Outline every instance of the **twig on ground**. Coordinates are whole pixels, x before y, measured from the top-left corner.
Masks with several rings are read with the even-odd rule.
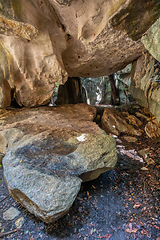
[[[0,202],[1,202],[6,199],[9,195],[7,195],[7,196],[0,200]]]
[[[19,231],[19,229],[14,229],[14,230],[3,233],[0,234],[0,238],[2,238],[6,236],[15,232]]]

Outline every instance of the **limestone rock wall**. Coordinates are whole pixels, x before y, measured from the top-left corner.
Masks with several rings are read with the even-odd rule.
[[[155,61],[155,59],[147,52],[146,52],[133,64],[131,75],[131,82],[130,91],[132,95],[139,103],[141,105],[147,108],[150,112],[152,114],[157,118],[158,122],[160,122],[160,66],[159,62]]]
[[[125,67],[127,64],[132,62],[140,56],[144,47],[140,40],[142,35],[157,19],[160,13],[160,2],[156,0],[152,0],[148,2],[135,0],[90,0],[86,1],[80,0],[27,0],[0,0],[0,40],[5,52],[5,48],[11,56],[13,60],[10,69],[8,59],[1,60],[1,64],[8,66],[9,72],[9,76],[13,76],[13,84],[8,80],[7,87],[2,86],[3,76],[1,80],[0,99],[0,107],[5,107],[9,105],[12,97],[14,97],[19,105],[23,105],[28,107],[40,105],[47,103],[51,98],[55,82],[59,84],[63,84],[67,81],[67,77],[97,77],[111,74]],[[4,75],[4,69],[2,69],[2,75]]]
[[[130,91],[133,97],[143,106],[149,109],[149,110],[157,119],[159,123],[160,121],[160,63],[156,61],[160,61],[160,17],[149,29],[144,35],[143,35],[141,40],[147,50],[133,65],[132,69],[132,73]]]
[[[160,17],[150,28],[142,38],[142,43],[143,43],[145,47],[156,60],[160,61]]]

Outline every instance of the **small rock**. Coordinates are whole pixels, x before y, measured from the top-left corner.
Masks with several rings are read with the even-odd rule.
[[[10,208],[3,213],[3,219],[6,220],[12,220],[20,214],[20,210],[19,212],[16,208],[12,207]]]
[[[122,141],[120,139],[116,139],[116,143],[121,144],[122,144]]]
[[[160,128],[158,123],[157,120],[152,120],[152,123],[151,121],[146,124],[145,129],[146,135],[151,138],[156,138],[160,137]]]
[[[20,218],[15,221],[15,225],[17,229],[19,229],[23,226],[24,222],[24,217],[22,217]]]
[[[146,149],[141,149],[139,152],[140,156],[141,154],[144,159],[146,159],[147,158],[149,154],[150,148],[144,148]]]
[[[118,136],[122,133],[128,134],[136,136],[141,136],[142,134],[142,130],[140,129],[135,129],[133,125],[129,123],[129,118],[130,120],[134,118],[134,124],[136,120],[137,121],[139,126],[140,123],[139,123],[137,118],[131,115],[130,116],[128,112],[123,112],[117,109],[105,108],[102,118],[102,129],[105,130],[108,134],[110,133]]]
[[[139,112],[136,112],[136,116],[147,120],[148,121],[149,121],[149,117],[148,117],[143,114]]]
[[[153,159],[151,158],[146,158],[145,160],[148,165],[153,164],[155,163]]]
[[[149,165],[150,164],[154,164],[155,163],[154,160],[149,157],[149,154],[150,148],[146,148],[139,151],[140,156],[141,154],[147,164]]]
[[[4,154],[0,153],[0,164],[2,164],[2,160],[4,156]]]
[[[137,118],[133,115],[129,115],[128,117],[127,115],[127,118],[129,122],[129,124],[134,125],[138,127],[142,125],[143,123]]]
[[[146,171],[148,171],[148,168],[144,167],[142,167],[141,170]]]
[[[122,138],[128,142],[137,142],[137,138],[135,137],[127,136],[125,136]]]

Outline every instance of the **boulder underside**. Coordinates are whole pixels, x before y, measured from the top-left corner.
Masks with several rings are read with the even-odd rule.
[[[112,0],[66,1],[46,0],[42,1],[36,0],[18,0],[14,1],[9,0],[5,1],[1,1],[0,8],[1,12],[0,21],[0,46],[2,54],[0,58],[1,67],[0,70],[0,107],[8,107],[13,97],[19,105],[28,107],[44,105],[49,101],[52,95],[55,83],[64,84],[67,80],[68,76],[73,77],[97,77],[111,74],[123,68],[141,55],[144,47],[141,41],[141,37],[158,18],[160,14],[160,2],[156,0],[152,0],[148,3],[144,0],[140,1],[136,0],[124,1],[126,0]]]

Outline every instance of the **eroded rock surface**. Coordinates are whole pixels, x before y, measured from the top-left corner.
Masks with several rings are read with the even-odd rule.
[[[104,129],[107,133],[111,133],[116,135],[117,136],[121,135],[119,134],[124,134],[137,136],[141,136],[142,132],[144,132],[139,129],[142,124],[142,123],[136,116],[132,115],[129,114],[128,111],[108,108],[107,107],[104,111],[102,118],[102,129]]]
[[[0,127],[1,151],[5,156],[2,161],[3,162],[4,174],[9,192],[13,198],[24,206],[32,213],[46,222],[51,222],[61,217],[68,212],[74,201],[80,189],[82,181],[88,181],[97,178],[101,173],[114,168],[117,160],[117,153],[115,145],[115,140],[109,136],[93,122],[96,112],[95,108],[84,104],[77,105],[67,105],[54,108],[44,107],[31,109],[7,110],[9,111],[1,110]]]
[[[38,0],[19,0],[13,1],[9,0],[5,1],[1,0],[0,3],[1,14],[0,19],[0,40],[3,56],[8,55],[7,57],[2,57],[0,60],[1,65],[7,69],[7,74],[3,67],[1,68],[0,89],[0,107],[10,106],[11,98],[14,97],[19,105],[28,107],[42,105],[49,101],[52,95],[55,83],[63,84],[67,81],[68,75],[71,77],[97,77],[111,74],[125,67],[127,64],[132,62],[140,56],[144,47],[140,40],[141,37],[152,24],[158,19],[160,12],[160,2],[156,0],[152,0],[148,2],[135,0],[99,0],[79,1],[46,0],[42,1]]]
[[[149,29],[146,33],[142,38],[142,43],[143,43],[145,47],[156,60],[160,61],[160,17]]]
[[[138,101],[138,103],[148,109],[152,115],[153,114],[156,118],[159,123],[160,121],[160,70],[160,63],[155,61],[155,60],[150,54],[146,52],[136,61],[134,63],[132,67],[131,77],[131,81],[130,92],[134,98]]]

